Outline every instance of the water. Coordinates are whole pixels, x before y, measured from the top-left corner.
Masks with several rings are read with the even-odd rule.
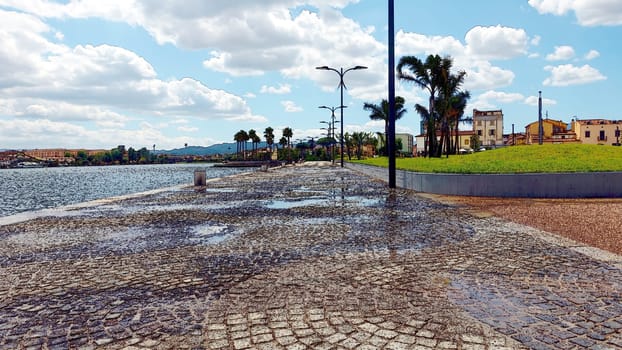
[[[210,164],[168,164],[166,165],[140,165],[89,167],[68,167],[48,168],[4,169],[0,170],[0,217],[28,211],[51,208],[115,196],[137,193],[161,188],[193,183],[195,169],[206,169],[207,178],[221,177],[237,173],[251,171],[247,168],[215,168]]]

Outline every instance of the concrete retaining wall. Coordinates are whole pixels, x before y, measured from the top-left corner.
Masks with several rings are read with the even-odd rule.
[[[450,174],[420,173],[396,170],[396,185],[399,187],[427,193],[470,196],[550,198],[607,198],[622,197],[622,172],[567,173],[525,174]],[[347,163],[347,167],[366,174],[384,181],[388,181],[388,168],[377,167],[351,163]]]

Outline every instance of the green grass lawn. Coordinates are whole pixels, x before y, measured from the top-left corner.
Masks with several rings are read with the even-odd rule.
[[[507,147],[464,155],[454,155],[447,158],[422,158],[397,158],[396,163],[396,169],[430,173],[500,173],[575,172],[622,171],[622,147],[575,144],[566,144],[548,145],[535,145]],[[388,157],[379,157],[353,162],[384,167],[388,167]]]

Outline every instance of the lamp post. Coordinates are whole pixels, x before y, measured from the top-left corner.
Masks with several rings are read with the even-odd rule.
[[[395,46],[394,13],[394,0],[389,0],[388,3],[388,105],[389,105],[387,145],[387,149],[389,153],[389,160],[388,164],[389,176],[388,180],[389,184],[389,188],[396,188],[396,175],[395,142],[395,123],[396,119],[395,96]]]
[[[341,67],[340,70],[326,66],[320,66],[315,69],[322,70],[328,70],[336,72],[340,77],[340,81],[339,85],[341,92],[341,101],[340,106],[343,106],[343,91],[346,87],[344,81],[344,75],[348,72],[353,70],[357,70],[368,69],[364,66],[356,66],[345,70]],[[343,108],[341,108],[341,124],[340,145],[341,163],[341,167],[344,167],[344,156],[343,151],[344,145],[343,128],[344,130],[343,117]]]
[[[331,122],[330,126],[332,129],[332,140],[334,140],[335,135],[334,133],[336,120],[335,114],[335,110],[339,108],[343,109],[348,107],[343,105],[338,107],[319,106],[318,108],[325,109],[327,109],[331,111]],[[333,165],[334,163],[334,146],[331,141],[331,158]],[[329,134],[329,138],[331,137]],[[342,132],[343,134],[343,129]]]

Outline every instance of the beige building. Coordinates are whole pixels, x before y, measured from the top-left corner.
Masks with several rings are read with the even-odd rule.
[[[572,130],[580,141],[585,144],[617,145],[619,145],[621,141],[622,120],[589,119],[582,120],[576,119],[571,121]]]
[[[108,152],[105,150],[89,150],[67,149],[35,149],[31,150],[25,150],[24,153],[30,157],[42,160],[50,161],[69,162],[73,161],[73,158],[76,157],[79,151],[84,151],[89,156],[101,153]]]
[[[395,134],[396,140],[400,139],[402,144],[401,149],[397,150],[402,154],[409,155],[414,155],[415,150],[414,143],[414,139],[413,135],[406,133],[397,133]]]
[[[476,133],[470,130],[464,131],[458,131],[459,145],[459,149],[471,150],[473,148],[471,144],[471,137],[475,135]],[[424,145],[426,136],[427,135],[421,134],[416,136],[416,143],[419,149],[419,151],[423,151],[423,146],[418,145]],[[452,142],[454,141],[456,136],[455,131],[451,130],[451,138]],[[437,141],[440,141],[441,136],[441,132],[437,131]]]
[[[473,111],[473,130],[478,135],[483,146],[503,146],[504,143],[503,138],[503,114],[502,110],[494,110],[482,111],[475,109]]]

